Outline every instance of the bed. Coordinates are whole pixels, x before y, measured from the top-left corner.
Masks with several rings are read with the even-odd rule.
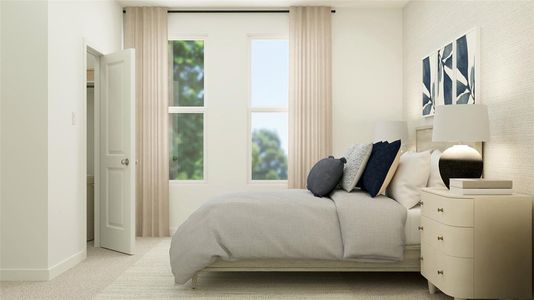
[[[173,237],[170,251],[171,267],[177,283],[183,284],[190,280],[192,288],[197,288],[199,275],[206,272],[284,272],[288,271],[333,272],[420,272],[420,236],[419,231],[421,210],[419,206],[407,210],[394,200],[383,196],[372,198],[362,191],[345,192],[336,190],[329,198],[316,198],[305,190],[288,190],[268,193],[246,193],[225,195],[208,202],[192,215],[177,231]],[[428,140],[431,135],[431,128],[420,128],[416,131],[417,141],[417,151],[425,151],[433,146]]]
[[[193,287],[197,285],[198,274],[205,272],[238,272],[253,271],[278,272],[282,271],[299,272],[362,272],[420,272],[420,235],[419,231],[421,210],[419,206],[408,210],[405,228],[406,244],[404,248],[403,260],[396,262],[369,262],[347,261],[303,259],[273,259],[269,260],[255,259],[232,261],[226,261],[219,259],[204,269],[196,273],[192,280]]]

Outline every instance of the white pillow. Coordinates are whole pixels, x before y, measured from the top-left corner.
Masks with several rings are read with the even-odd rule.
[[[434,150],[431,155],[430,162],[431,163],[430,170],[430,174],[427,185],[428,187],[437,188],[446,188],[446,187],[441,177],[439,170],[439,160],[441,156],[442,152],[439,150]]]
[[[349,192],[353,190],[362,175],[368,160],[371,154],[372,150],[372,144],[355,144],[348,148],[343,156],[347,161],[344,167],[342,180],[341,181],[341,186],[345,191]]]
[[[399,165],[393,178],[387,189],[387,196],[396,200],[408,209],[409,209],[417,205],[420,200],[420,189],[426,187],[430,173],[430,154],[429,150],[424,152],[406,152],[401,156]]]

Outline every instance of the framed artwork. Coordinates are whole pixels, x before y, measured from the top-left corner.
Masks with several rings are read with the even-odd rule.
[[[477,74],[478,68],[477,64],[478,58],[478,35],[476,29],[456,39],[455,45],[456,43],[456,91],[455,96],[456,100],[456,104],[473,104],[477,103],[477,99],[476,94],[478,90],[477,87]]]
[[[422,116],[427,117],[434,116],[436,105],[476,104],[479,98],[477,94],[478,88],[479,57],[478,38],[478,29],[476,28],[460,36],[422,59]]]

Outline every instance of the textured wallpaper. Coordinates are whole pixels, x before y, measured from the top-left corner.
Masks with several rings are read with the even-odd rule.
[[[517,191],[534,194],[534,1],[460,1],[456,2],[416,1],[407,5],[404,10],[404,118],[408,121],[413,145],[414,127],[432,124],[432,118],[425,119],[421,118],[421,62],[422,58],[457,37],[475,27],[480,27],[480,62],[479,95],[480,103],[487,104],[489,110],[491,138],[484,146],[484,175],[488,178],[514,179],[514,186]]]

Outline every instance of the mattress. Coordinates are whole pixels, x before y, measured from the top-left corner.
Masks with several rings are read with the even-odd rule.
[[[419,205],[407,210],[407,217],[405,225],[405,245],[419,245],[421,240],[420,237],[420,233],[418,227],[420,226],[421,212],[421,208]]]

